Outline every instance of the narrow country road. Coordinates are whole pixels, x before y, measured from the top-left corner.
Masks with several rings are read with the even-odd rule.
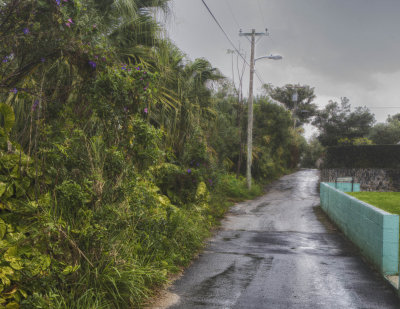
[[[221,229],[209,243],[206,249],[184,274],[169,290],[175,295],[176,302],[168,308],[247,308],[326,308],[330,309],[371,308],[400,308],[400,302],[389,285],[363,261],[355,247],[348,241],[328,222],[318,206],[319,200],[317,189],[318,170],[303,170],[281,178],[270,186],[267,194],[255,200],[238,204],[232,208],[227,217],[223,220]]]

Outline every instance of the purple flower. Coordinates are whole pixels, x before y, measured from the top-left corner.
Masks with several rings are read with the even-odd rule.
[[[60,0],[55,0],[57,5],[60,6],[61,2],[60,4]]]
[[[140,71],[140,67],[139,66],[135,68],[137,69],[135,70]]]
[[[29,34],[29,32],[30,32],[28,28],[25,28],[24,27],[23,32],[25,35]]]
[[[126,70],[127,69],[125,65],[121,67],[122,70]]]
[[[73,24],[74,24],[74,23],[70,17],[65,24],[65,25],[69,27]]]
[[[106,61],[106,57],[102,57],[102,60],[105,61]]]
[[[8,61],[7,57],[2,60],[3,63],[7,63]]]
[[[14,88],[10,91],[13,92],[15,94],[17,94],[18,90],[15,88]]]
[[[210,185],[214,184],[213,183],[212,179],[208,179]]]
[[[42,64],[43,63],[45,62],[45,58],[43,56],[41,59]]]
[[[92,61],[88,61],[89,65],[93,68],[96,68],[97,65],[96,62]]]
[[[187,171],[187,173],[189,173],[190,175],[191,171],[191,170],[190,167]]]
[[[146,108],[148,107],[144,108],[144,113],[146,113],[147,115],[148,111],[148,108]]]
[[[35,111],[39,104],[39,101],[37,100],[35,100],[33,105],[32,106],[32,111]]]

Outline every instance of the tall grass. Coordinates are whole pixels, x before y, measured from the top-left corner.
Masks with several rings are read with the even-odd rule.
[[[214,218],[221,218],[229,208],[232,205],[236,202],[239,202],[245,200],[252,199],[262,194],[263,190],[261,185],[257,183],[253,183],[250,191],[247,187],[247,183],[245,178],[241,176],[237,178],[234,174],[222,174],[218,179],[214,187],[211,192],[211,196],[210,205],[211,212]],[[218,221],[213,221],[216,223]]]

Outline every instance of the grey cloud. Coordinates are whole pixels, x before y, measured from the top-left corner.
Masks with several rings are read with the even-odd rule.
[[[255,28],[260,31],[268,26],[271,37],[261,39],[257,47],[257,56],[276,51],[284,56],[283,62],[257,62],[257,69],[265,81],[277,85],[296,82],[316,86],[316,95],[325,98],[347,96],[351,99],[352,106],[361,106],[399,105],[397,91],[400,73],[400,0],[205,0],[208,4],[232,40],[249,54],[249,41],[238,36],[239,27],[246,31]],[[231,58],[226,54],[226,50],[231,47],[199,0],[173,0],[173,7],[176,17],[170,31],[172,38],[182,50],[192,58],[201,57],[207,58],[227,76],[231,76]],[[384,121],[387,113],[396,113],[392,110],[372,110],[381,116],[377,117],[379,121]],[[383,76],[379,81],[375,76]]]
[[[336,79],[354,81],[355,78],[369,82],[369,74],[379,72],[390,73],[400,70],[400,63],[398,59],[400,52],[400,34],[398,14],[400,13],[400,1],[385,0],[381,1],[349,0],[315,0],[287,1],[275,1],[274,10],[265,11],[268,15],[267,19],[271,22],[271,30],[278,48],[296,64],[327,75]]]

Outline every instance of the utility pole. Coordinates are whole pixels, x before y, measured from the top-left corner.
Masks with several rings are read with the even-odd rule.
[[[255,60],[254,56],[255,52],[255,36],[263,36],[267,35],[267,28],[265,33],[257,33],[253,28],[251,33],[242,33],[241,29],[238,36],[251,36],[251,49],[250,72],[250,83],[249,88],[248,111],[248,118],[247,141],[247,156],[246,177],[248,189],[251,189],[252,175],[251,177],[252,154],[252,142],[253,120],[253,84]]]
[[[293,104],[294,105],[292,114],[293,116],[294,121],[294,125],[293,129],[295,130],[296,129],[297,119],[297,113],[298,97],[298,93],[296,85],[295,87],[295,91],[292,96],[292,100]]]
[[[292,128],[296,129],[297,121],[297,112],[299,105],[300,102],[301,104],[301,100],[299,103],[299,91],[297,90],[304,88],[298,84],[297,85],[293,85],[294,91],[294,92],[292,95],[293,109],[292,114],[294,121],[294,127]]]

